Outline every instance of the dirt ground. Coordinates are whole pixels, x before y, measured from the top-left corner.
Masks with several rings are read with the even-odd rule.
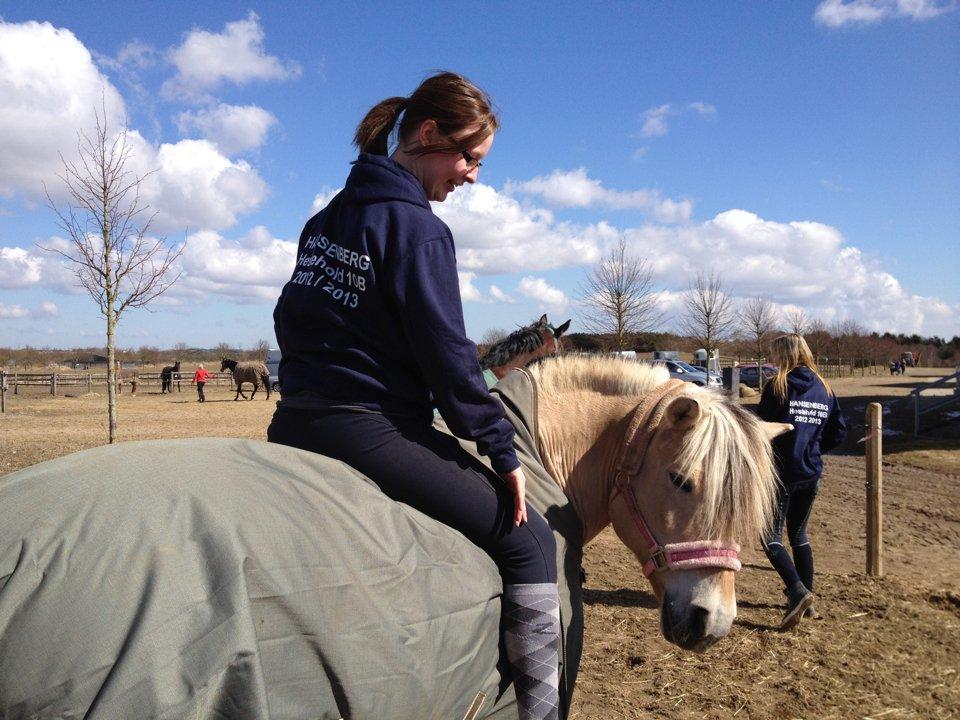
[[[915,441],[907,434],[886,438],[884,472],[884,577],[875,578],[865,575],[865,475],[862,443],[865,403],[879,400],[891,407],[883,421],[888,430],[912,430],[912,408],[903,399],[918,381],[931,379],[941,371],[912,370],[908,377],[872,376],[842,379],[833,383],[852,427],[849,441],[841,452],[827,458],[824,479],[809,527],[817,561],[816,594],[821,620],[804,620],[797,630],[784,634],[776,630],[784,604],[780,583],[757,544],[745,546],[745,568],[738,576],[739,616],[729,637],[703,654],[685,653],[660,637],[656,604],[635,560],[608,529],[586,549],[586,630],[584,652],[571,718],[887,718],[958,718],[960,709],[960,422],[938,411],[923,419],[928,439]],[[37,389],[8,397],[7,413],[0,416],[0,475],[106,441],[105,391],[88,395],[82,387],[72,396],[53,397]],[[207,386],[208,403],[198,404],[190,387],[181,392],[166,396],[149,387],[133,399],[125,392],[119,404],[119,440],[217,435],[264,438],[274,401],[235,402],[227,387]]]

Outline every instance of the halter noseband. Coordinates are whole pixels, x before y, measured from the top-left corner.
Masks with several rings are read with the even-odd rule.
[[[740,545],[718,541],[697,541],[659,544],[640,511],[636,496],[630,483],[630,478],[638,474],[642,468],[647,450],[668,406],[673,399],[683,393],[684,383],[679,380],[672,380],[657,388],[642,401],[629,425],[624,450],[618,463],[614,479],[616,492],[623,498],[632,520],[646,542],[649,557],[642,567],[643,574],[648,578],[656,572],[675,569],[722,568],[738,571],[742,568],[739,556]]]

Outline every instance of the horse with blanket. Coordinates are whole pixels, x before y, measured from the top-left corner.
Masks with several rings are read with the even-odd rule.
[[[232,359],[222,358],[220,372],[230,371],[238,389],[235,397],[235,401],[242,397],[248,399],[242,390],[243,383],[249,383],[253,385],[253,390],[249,399],[252,400],[261,383],[265,388],[267,401],[270,396],[270,380],[269,371],[264,362],[254,361],[247,361],[239,362]]]
[[[250,440],[201,438],[127,443],[87,450],[9,474],[0,485],[0,717],[175,718],[517,718],[514,692],[498,645],[502,583],[494,562],[460,534],[381,493],[371,481],[341,463],[308,451]],[[569,710],[584,633],[580,576],[582,547],[609,524],[634,553],[658,600],[663,637],[684,648],[700,651],[727,635],[736,616],[735,573],[740,568],[737,540],[752,539],[771,519],[776,482],[768,438],[790,427],[763,422],[723,395],[670,379],[665,369],[612,359],[567,355],[510,374],[494,388],[516,430],[516,446],[527,477],[527,500],[548,520],[556,538],[563,634],[560,674],[564,712]]]

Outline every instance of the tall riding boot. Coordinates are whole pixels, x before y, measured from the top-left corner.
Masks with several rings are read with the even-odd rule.
[[[520,720],[557,720],[559,716],[559,657],[561,637],[558,590],[555,583],[505,584],[502,610],[504,641],[516,691]]]

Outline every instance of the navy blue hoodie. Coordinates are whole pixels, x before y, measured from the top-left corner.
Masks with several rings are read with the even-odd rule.
[[[433,213],[422,185],[413,174],[388,157],[361,153],[342,191],[306,224],[299,241],[297,262],[291,280],[285,285],[274,312],[275,332],[282,354],[278,377],[283,390],[282,406],[304,408],[353,407],[432,422],[434,403],[455,435],[473,440],[499,473],[520,467],[512,444],[514,432],[498,400],[488,393],[478,361],[476,346],[465,335],[453,237],[448,227]]]
[[[783,483],[788,484],[819,478],[823,469],[821,456],[843,442],[846,436],[846,424],[837,399],[827,391],[823,383],[808,367],[802,365],[793,369],[787,376],[788,394],[786,402],[774,395],[772,382],[765,386],[757,412],[761,419],[772,422],[791,423],[795,430],[779,436],[773,440],[773,449]]]

